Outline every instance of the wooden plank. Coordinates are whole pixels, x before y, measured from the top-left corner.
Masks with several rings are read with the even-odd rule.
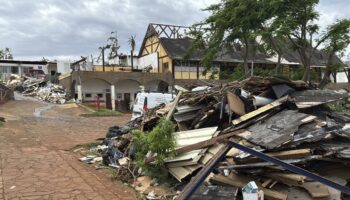
[[[245,107],[245,105],[241,99],[236,95],[230,92],[227,92],[227,97],[228,103],[230,110],[236,114],[240,115],[241,116],[245,114],[246,114]]]
[[[269,156],[280,159],[297,159],[309,156],[311,155],[311,149],[299,149],[295,150],[281,151],[279,152],[267,153]],[[257,162],[261,162],[261,159],[254,157],[250,157],[242,160],[239,160],[238,163],[245,164]]]
[[[241,123],[259,115],[263,113],[279,106],[288,99],[288,96],[285,96],[271,103],[259,108],[256,110],[246,114],[232,121],[233,126],[234,125],[237,125]]]
[[[286,174],[282,173],[272,173],[270,174],[265,174],[266,177],[271,178],[278,181],[279,182],[285,184],[289,186],[299,186],[303,184],[305,182],[306,178],[306,177],[301,175],[295,174],[289,174],[291,173]]]
[[[168,113],[166,117],[167,120],[170,120],[174,113],[177,105],[183,92],[181,90],[177,95],[173,103],[172,107]]]
[[[213,158],[201,169],[196,176],[195,175],[182,191],[179,195],[177,199],[180,200],[185,200],[190,198],[190,197],[202,183],[212,171],[214,169],[218,162],[220,162],[224,157],[229,150],[230,149],[230,145],[227,144],[221,148],[217,154],[215,154]]]
[[[312,197],[313,198],[320,198],[329,197],[330,195],[330,193],[328,187],[320,183],[316,182],[307,182],[300,186],[308,191],[308,192]]]
[[[262,187],[267,188],[267,186],[274,180],[270,179],[265,180],[262,184]]]
[[[210,181],[217,183],[219,183],[233,186],[243,188],[247,183],[251,181],[249,178],[231,173],[229,177],[226,177],[222,175],[215,175],[210,178]],[[288,195],[274,190],[267,189],[263,187],[257,182],[256,182],[260,190],[262,190],[267,198],[267,199],[274,200],[286,200]]]

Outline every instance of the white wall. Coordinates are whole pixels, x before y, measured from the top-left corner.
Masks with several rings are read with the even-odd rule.
[[[143,69],[148,66],[151,65],[153,69],[158,69],[158,53],[157,52],[141,57],[140,59],[139,57],[139,62],[138,64],[139,68],[137,69]]]
[[[83,82],[82,81],[82,86],[83,100],[86,101],[94,101],[97,94],[103,94],[103,98],[99,98],[104,101],[106,100],[106,91],[109,90],[110,90],[110,84],[103,80],[97,79],[90,79]],[[91,94],[91,97],[86,97],[86,94]]]
[[[58,60],[57,63],[57,73],[59,73],[64,74],[69,73],[71,72],[71,68],[70,67],[71,61]]]
[[[141,90],[140,88],[140,84],[137,82],[133,80],[120,80],[122,81],[118,81],[115,85],[116,100],[123,100],[124,98],[124,93],[130,93],[131,99],[133,102],[135,94]]]

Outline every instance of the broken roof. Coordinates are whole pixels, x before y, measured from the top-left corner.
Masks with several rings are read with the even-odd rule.
[[[165,38],[160,38],[160,42],[170,58],[178,60],[184,60],[184,58],[191,46],[193,41],[194,40],[188,37],[180,38],[172,39],[174,38]],[[226,49],[219,52],[214,60],[216,62],[224,62],[241,63],[244,61],[243,57],[243,53],[240,51],[235,51]],[[270,61],[268,56],[261,53],[256,53],[253,59],[249,59],[255,63],[259,63],[274,64],[274,62]],[[204,55],[204,51],[200,50],[196,50],[188,56],[190,57],[186,60],[201,61]]]

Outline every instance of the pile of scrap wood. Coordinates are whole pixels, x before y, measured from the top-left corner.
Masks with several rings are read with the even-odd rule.
[[[253,77],[239,82],[234,82],[200,91],[192,92],[180,92],[172,103],[148,110],[143,117],[129,123],[124,127],[115,127],[110,129],[104,142],[105,146],[103,156],[104,163],[119,168],[123,166],[129,166],[133,161],[135,150],[130,143],[134,138],[130,130],[139,129],[146,131],[152,130],[160,118],[164,117],[175,122],[177,131],[174,135],[176,140],[175,157],[165,159],[165,170],[180,183],[173,187],[178,199],[189,199],[191,195],[199,199],[203,199],[211,188],[224,191],[226,187],[234,188],[227,199],[235,199],[238,191],[253,180],[267,199],[286,199],[297,191],[297,195],[308,194],[300,199],[311,199],[320,197],[333,198],[330,188],[334,188],[339,197],[341,191],[344,195],[350,193],[350,189],[344,186],[346,179],[350,179],[350,173],[345,173],[341,181],[335,182],[318,175],[327,164],[331,163],[333,167],[350,163],[350,115],[331,111],[326,104],[347,101],[349,95],[345,92],[310,88],[303,82],[271,77]],[[154,156],[151,152],[145,160],[146,164],[153,165]],[[139,176],[142,172],[134,167],[128,171],[139,171],[132,176]],[[213,190],[212,194],[221,193]]]
[[[7,86],[22,93],[24,95],[28,96],[32,96],[44,101],[52,103],[58,103],[62,104],[66,102],[66,101],[69,97],[69,95],[61,85],[53,84],[48,82],[48,80],[44,79],[29,78],[25,80],[21,77],[12,75],[10,80],[7,82]]]

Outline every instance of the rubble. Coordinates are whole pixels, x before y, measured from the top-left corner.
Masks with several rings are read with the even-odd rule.
[[[334,112],[324,105],[342,100],[346,101],[349,97],[348,93],[336,91],[311,88],[305,82],[273,77],[252,77],[239,82],[231,82],[224,85],[208,87],[203,90],[190,91],[182,88],[173,102],[167,105],[162,105],[146,111],[144,116],[133,121],[122,127],[111,127],[103,143],[107,148],[103,150],[102,156],[105,164],[125,168],[135,162],[135,148],[132,144],[133,138],[133,130],[151,131],[162,117],[172,121],[176,128],[174,135],[176,143],[173,157],[164,158],[164,166],[156,166],[154,161],[156,156],[151,152],[146,156],[143,164],[160,168],[171,176],[172,182],[179,182],[169,186],[173,189],[172,195],[179,199],[188,199],[192,194],[194,199],[208,199],[228,187],[232,188],[230,199],[237,199],[240,194],[236,192],[243,189],[248,183],[253,181],[262,192],[265,199],[277,199],[282,200],[288,198],[288,191],[294,188],[301,188],[309,193],[309,198],[330,198],[329,188],[333,188],[343,194],[350,194],[350,188],[323,177],[315,173],[315,169],[322,170],[323,163],[332,163],[336,165],[342,165],[350,162],[350,115]],[[141,165],[132,165],[133,172],[132,176],[144,176]],[[149,199],[161,197],[154,191],[147,194]],[[349,175],[342,178],[350,179]],[[258,194],[255,190],[254,195]]]
[[[11,88],[20,92],[24,95],[29,96],[36,97],[41,100],[46,102],[53,103],[63,104],[69,99],[69,95],[61,85],[59,85],[48,82],[48,80],[42,78],[38,79],[34,78],[28,78],[25,80],[24,78],[17,75],[11,75],[11,79],[5,84],[10,88]]]
[[[10,100],[14,99],[14,94],[13,90],[12,90],[3,84],[0,83],[0,104],[2,104]]]

